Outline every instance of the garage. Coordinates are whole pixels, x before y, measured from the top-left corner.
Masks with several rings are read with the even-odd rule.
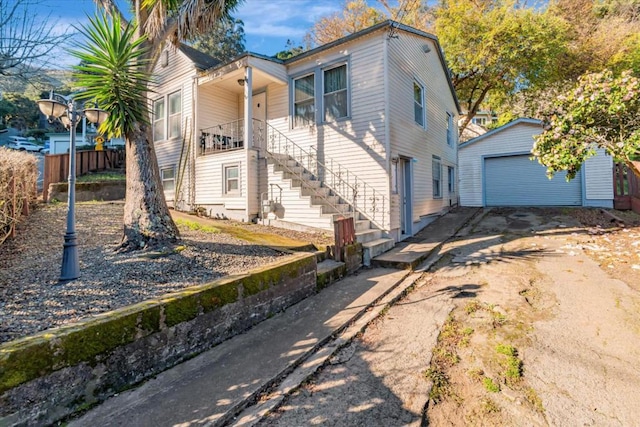
[[[582,202],[580,175],[570,182],[566,182],[566,173],[557,173],[550,181],[546,175],[546,168],[535,161],[531,161],[529,155],[520,155],[489,158],[485,158],[485,206],[580,206]]]
[[[460,205],[473,207],[492,206],[576,206],[613,207],[613,161],[602,150],[596,151],[596,155],[585,161],[581,170],[573,180],[567,183],[565,173],[557,173],[550,181],[547,177],[545,167],[530,159],[535,137],[543,130],[541,121],[527,118],[520,118],[477,137],[461,143],[458,148],[458,168]]]

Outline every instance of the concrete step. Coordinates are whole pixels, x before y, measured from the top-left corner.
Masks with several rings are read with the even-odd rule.
[[[361,231],[365,231],[371,229],[371,222],[368,220],[356,220],[355,223],[355,229],[356,233]]]
[[[334,204],[332,205],[340,204],[341,200],[339,196],[322,194],[322,192],[318,192],[321,194],[311,194],[311,203],[315,205]]]
[[[356,241],[362,244],[381,239],[382,237],[382,231],[377,229],[367,229],[369,230],[356,231]]]
[[[321,187],[317,187],[315,186],[312,188],[306,187],[302,187],[301,192],[302,196],[311,196],[315,195],[320,196],[327,196],[331,195],[331,191],[329,188],[320,186]]]
[[[370,266],[372,258],[392,249],[395,245],[395,241],[390,238],[382,238],[369,242],[363,244],[363,265]]]
[[[314,202],[314,206],[320,206],[323,214],[340,214],[344,215],[349,213],[351,208],[348,204],[338,204],[334,205],[324,204],[315,204]]]
[[[318,290],[322,289],[339,280],[347,274],[346,264],[343,262],[339,262],[332,259],[325,259],[325,260],[317,264],[317,275],[316,282]]]

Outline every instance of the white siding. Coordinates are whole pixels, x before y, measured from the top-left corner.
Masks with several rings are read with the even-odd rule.
[[[269,123],[305,150],[310,151],[312,146],[317,148],[323,162],[336,171],[340,169],[356,176],[385,196],[388,204],[389,192],[389,182],[386,170],[384,100],[384,38],[387,33],[381,32],[343,44],[335,48],[323,51],[313,56],[295,62],[289,66],[289,75],[296,76],[343,60],[348,62],[348,77],[350,93],[350,116],[346,119],[330,123],[323,123],[301,128],[291,129],[290,118],[290,88],[277,85],[269,85],[267,106]],[[321,108],[319,100],[323,95],[316,92],[316,108]],[[322,73],[318,72],[315,79],[322,79]]]
[[[192,115],[193,107],[193,79],[196,74],[195,66],[187,57],[178,50],[168,49],[168,66],[164,67],[159,63],[155,67],[153,75],[154,84],[152,87],[154,92],[150,96],[150,101],[164,96],[166,101],[166,95],[180,90],[182,106],[182,135],[178,138],[154,142],[154,147],[160,168],[172,166],[176,167],[176,185],[180,176],[184,178],[181,187],[183,191],[182,199],[187,200],[189,185],[188,179],[190,174],[185,171],[181,171],[179,164],[184,138],[189,139],[194,138],[193,119]],[[184,164],[183,168],[187,169],[188,165]]]
[[[459,162],[460,166],[459,175],[460,202],[462,206],[483,206],[483,184],[482,177],[483,163],[482,156],[490,156],[502,154],[522,154],[530,152],[534,144],[533,136],[541,132],[543,128],[539,125],[526,123],[519,123],[460,149],[459,154]]]
[[[198,124],[199,130],[208,128],[216,125],[230,122],[239,119],[240,103],[239,94],[221,88],[214,85],[208,84],[199,87],[198,100]]]
[[[613,162],[611,157],[605,154],[604,150],[598,149],[597,155],[587,160],[584,165],[585,171],[586,199],[585,204],[589,206],[593,206],[612,207],[613,193]]]
[[[215,216],[219,214],[230,218],[242,220],[247,220],[245,213],[246,207],[246,201],[244,196],[247,192],[246,165],[246,154],[245,150],[237,150],[230,152],[198,157],[196,161],[196,180],[197,184],[195,201],[196,205],[204,207]],[[224,182],[223,169],[225,165],[240,164],[240,195],[236,196],[229,196],[224,194]]]
[[[438,48],[433,41],[416,35],[400,31],[395,38],[389,39],[390,129],[390,142],[391,156],[403,156],[413,159],[413,222],[419,221],[420,217],[441,211],[457,200],[457,194],[449,195],[447,189],[447,166],[457,167],[457,142],[450,147],[447,143],[447,111],[457,117],[457,107],[448,84],[447,77],[437,54]],[[414,121],[414,108],[413,87],[414,79],[425,85],[426,123],[426,130]],[[442,198],[433,199],[432,170],[432,155],[440,157],[442,166]],[[395,216],[391,224],[399,224],[399,217]],[[424,45],[429,45],[430,52],[424,53]]]

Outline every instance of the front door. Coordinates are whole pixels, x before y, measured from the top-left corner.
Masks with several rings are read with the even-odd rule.
[[[266,92],[263,91],[252,96],[253,103],[252,106],[252,112],[254,120],[253,125],[253,146],[261,148],[265,147],[266,129]]]
[[[399,160],[398,169],[398,190],[400,197],[400,217],[401,239],[412,235],[412,180],[411,159],[401,157]]]

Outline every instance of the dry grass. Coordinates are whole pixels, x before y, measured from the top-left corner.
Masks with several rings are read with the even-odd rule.
[[[11,150],[4,147],[0,147],[0,244],[9,236],[19,220],[22,213],[24,203],[34,197],[36,183],[38,171],[37,172],[36,156],[23,152]]]

